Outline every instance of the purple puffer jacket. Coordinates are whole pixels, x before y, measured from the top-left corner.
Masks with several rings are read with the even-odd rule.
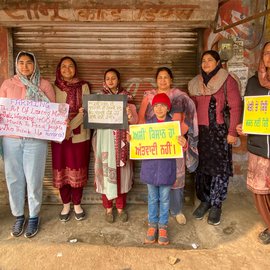
[[[156,185],[154,186],[165,185],[173,185],[176,179],[176,159],[154,159],[152,160],[143,160],[141,164],[141,170],[140,175],[141,181],[147,184]],[[158,122],[156,116],[154,116],[146,123],[154,123]],[[168,115],[165,120],[165,122],[171,121],[171,119]]]

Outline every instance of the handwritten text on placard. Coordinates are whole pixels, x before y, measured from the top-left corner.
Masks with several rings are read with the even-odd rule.
[[[270,96],[265,95],[267,96],[250,96],[244,97],[244,108],[243,127],[243,131],[248,134],[260,134],[265,135],[270,134]]]
[[[61,142],[65,138],[66,126],[66,118],[67,120],[69,106],[64,103],[56,103],[38,102],[30,100],[20,100],[4,98],[0,98],[0,135],[11,135],[34,138],[57,141]]]
[[[88,118],[89,122],[96,123],[110,123],[119,124],[123,123],[123,102],[119,101],[88,101]]]
[[[178,138],[180,134],[180,128],[179,121],[174,121],[170,122],[156,123],[137,125],[130,125],[130,133],[131,137],[130,146],[130,159],[153,159],[174,158],[178,158],[183,157],[182,147],[179,145]]]

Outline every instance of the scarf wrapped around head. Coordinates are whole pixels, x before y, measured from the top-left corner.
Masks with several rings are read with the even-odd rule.
[[[57,66],[56,71],[56,77],[55,84],[59,89],[67,93],[67,98],[66,103],[69,104],[69,120],[72,120],[73,116],[74,118],[78,112],[79,108],[83,107],[82,106],[82,87],[84,84],[88,84],[90,90],[89,82],[83,80],[79,80],[77,73],[78,73],[76,61],[70,57],[65,56],[61,59]],[[65,81],[62,77],[61,72],[61,65],[63,61],[69,59],[74,65],[75,69],[75,73],[73,79],[69,81]]]
[[[21,82],[25,85],[26,89],[26,99],[37,101],[41,101],[50,102],[50,101],[43,91],[39,89],[40,81],[40,72],[38,64],[35,56],[33,53],[24,51],[20,51],[17,56],[15,62],[16,69],[16,73],[18,76]],[[34,68],[33,72],[29,78],[20,73],[20,72],[18,68],[18,62],[21,56],[28,56],[31,60],[33,59]]]
[[[258,76],[261,87],[262,85],[265,88],[270,89],[270,75],[268,74],[267,73],[267,69],[263,61],[264,50],[267,45],[270,44],[270,42],[266,42],[262,50],[261,57],[259,64],[258,72]]]

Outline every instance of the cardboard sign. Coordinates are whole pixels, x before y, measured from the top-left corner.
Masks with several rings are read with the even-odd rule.
[[[270,96],[246,96],[248,97],[244,97],[244,107],[243,128],[243,132],[249,134],[256,134],[269,135],[270,133]]]
[[[93,95],[85,95],[83,98],[83,107],[87,113],[84,119],[84,125],[86,128],[99,129],[128,129],[128,123],[126,110],[127,102],[127,95],[97,95],[91,94]]]
[[[180,126],[179,121],[172,121],[170,122],[154,123],[148,124],[134,125],[130,125],[129,129],[130,129],[131,140],[130,143],[130,159],[153,159],[176,158],[183,158],[183,151],[178,141],[178,137],[181,135],[180,130]]]
[[[38,102],[30,100],[21,100],[5,98],[0,98],[0,135],[10,135],[56,141],[60,142],[64,140],[66,131],[66,120],[68,116],[69,105],[64,103],[58,103]]]

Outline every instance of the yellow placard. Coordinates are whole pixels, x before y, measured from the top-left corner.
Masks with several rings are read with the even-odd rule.
[[[130,159],[153,159],[176,158],[183,158],[183,151],[178,141],[178,137],[181,135],[180,130],[180,126],[179,121],[172,121],[170,122],[154,123],[148,124],[134,125],[130,125],[129,128],[131,137],[130,144]]]
[[[254,134],[269,135],[270,133],[270,96],[246,96],[248,97],[244,97],[244,107],[243,128],[243,132],[249,134]]]

